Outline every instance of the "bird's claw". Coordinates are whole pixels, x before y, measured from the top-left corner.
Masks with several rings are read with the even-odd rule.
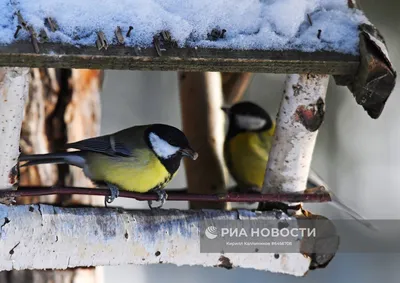
[[[112,203],[118,196],[119,198],[119,189],[115,185],[107,183],[107,185],[110,191],[110,195],[105,197],[105,207],[106,205]]]
[[[164,191],[166,190],[156,189],[154,191],[158,196],[158,200],[156,200],[161,202],[162,203],[158,206],[154,207],[152,205],[152,200],[149,200],[148,203],[150,209],[152,209],[157,208],[157,209],[162,207],[168,197],[167,193]]]

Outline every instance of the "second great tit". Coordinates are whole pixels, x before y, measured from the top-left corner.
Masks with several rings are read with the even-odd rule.
[[[85,175],[96,184],[103,183],[107,184],[111,192],[111,196],[107,197],[106,202],[111,203],[119,194],[118,189],[142,193],[154,190],[158,195],[162,205],[166,198],[166,192],[162,190],[175,175],[180,165],[182,157],[188,157],[194,160],[199,156],[191,147],[183,132],[172,126],[161,124],[151,124],[128,128],[112,134],[87,139],[65,145],[65,149],[71,148],[79,151],[48,153],[50,154],[21,155],[18,161],[29,161],[21,166],[50,163],[57,164],[68,164],[82,168]]]
[[[225,162],[229,172],[237,184],[240,190],[255,189],[260,192],[262,187],[270,150],[271,150],[276,126],[275,122],[265,110],[259,106],[251,102],[244,101],[236,104],[231,107],[222,107],[222,110],[228,115],[229,125],[224,144],[224,154]],[[307,187],[310,188],[318,186],[324,186],[330,193],[333,201],[329,203],[342,210],[352,217],[368,227],[373,226],[357,213],[340,202],[338,198],[334,195],[320,177],[311,169],[308,180]]]
[[[229,108],[225,107],[222,108],[228,116],[229,122],[228,130],[224,144],[224,156],[227,167],[231,175],[239,187],[244,188],[256,187],[260,190],[262,186],[270,149],[271,149],[275,130],[275,123],[270,116],[265,110],[253,103],[249,102],[240,102]]]

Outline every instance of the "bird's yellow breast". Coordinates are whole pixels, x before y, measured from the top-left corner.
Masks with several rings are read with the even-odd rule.
[[[95,153],[90,153],[87,159],[86,175],[91,179],[97,181],[103,181],[111,183],[117,186],[121,189],[135,192],[144,193],[150,190],[158,187],[163,188],[173,177],[155,155],[151,151],[145,150],[135,152],[135,157],[112,157]]]
[[[265,131],[260,133],[250,132],[241,133],[229,140],[228,146],[226,154],[229,161],[230,170],[233,177],[239,185],[256,186],[261,188],[263,183],[264,177],[270,149],[271,149],[273,136],[269,132]]]

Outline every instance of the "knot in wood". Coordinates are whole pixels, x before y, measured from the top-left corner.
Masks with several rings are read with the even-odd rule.
[[[308,131],[313,132],[318,130],[322,123],[324,118],[325,113],[324,106],[325,105],[323,100],[320,96],[316,103],[312,103],[307,105],[301,105],[297,107],[295,114],[296,115],[295,120],[303,125]]]

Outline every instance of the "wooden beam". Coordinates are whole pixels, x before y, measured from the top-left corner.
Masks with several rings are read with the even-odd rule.
[[[359,56],[330,52],[319,52],[307,53],[294,50],[280,51],[246,50],[187,48],[171,48],[161,52],[161,56],[159,56],[156,49],[152,48],[141,49],[136,47],[130,47],[111,45],[106,49],[99,50],[95,47],[80,47],[50,43],[40,44],[40,54],[35,53],[31,43],[27,41],[20,42],[0,47],[0,66],[35,67],[104,69],[150,70],[212,71],[241,72],[288,73],[306,73],[344,75],[356,73],[359,65]]]
[[[390,59],[384,38],[374,26],[365,24],[359,27],[360,31],[360,50],[361,58],[359,68],[355,76],[348,75],[340,76],[334,76],[337,85],[346,85],[352,93],[355,98],[357,103],[361,105],[371,118],[376,119],[380,117],[386,103],[396,84],[397,73]]]

